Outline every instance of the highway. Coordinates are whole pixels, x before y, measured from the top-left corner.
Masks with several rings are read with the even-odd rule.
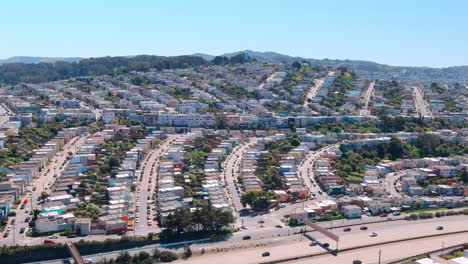
[[[159,232],[159,227],[155,225],[154,220],[155,214],[154,203],[148,204],[148,201],[152,201],[153,195],[155,191],[157,183],[157,173],[160,158],[165,152],[173,141],[179,136],[177,135],[168,135],[168,137],[163,141],[161,145],[156,146],[147,156],[142,165],[141,179],[137,188],[136,197],[136,201],[132,207],[135,214],[134,230],[133,234],[142,236],[146,236],[150,232]],[[150,214],[147,214],[149,210]]]
[[[369,85],[363,98],[364,101],[363,106],[363,107],[360,111],[360,115],[363,116],[369,116],[370,114],[369,105],[370,99],[371,99],[374,92],[375,82],[376,81],[372,81]]]
[[[466,226],[467,216],[455,216],[438,219],[423,220],[411,222],[403,221],[390,222],[366,225],[369,230],[361,231],[358,226],[352,227],[352,231],[346,232],[336,229],[332,231],[340,236],[339,249],[345,249],[360,246],[366,246],[360,250],[341,253],[337,257],[330,255],[324,255],[313,259],[313,263],[319,263],[314,260],[324,258],[326,261],[320,263],[350,263],[349,261],[355,258],[362,258],[362,251],[367,252],[375,243],[390,242],[403,239],[407,239],[432,235],[441,235],[445,233],[460,231],[468,232],[468,227]],[[327,251],[319,245],[315,246],[309,246],[310,240],[298,234],[293,236],[289,236],[282,242],[278,242],[284,238],[271,238],[262,242],[256,241],[250,245],[233,245],[227,250],[223,250],[222,255],[222,260],[224,264],[235,263],[259,263],[276,260],[313,254],[325,253]],[[449,235],[432,238],[424,238],[420,241],[425,241],[434,246],[434,250],[441,247],[441,241],[457,244],[464,242],[468,242],[468,237],[465,232],[464,234]],[[216,250],[211,250],[203,244],[206,254],[201,256],[194,257],[183,262],[192,264],[201,263],[206,264],[215,263],[219,263],[221,257]],[[402,253],[397,250],[389,250],[393,244],[388,244],[377,247],[383,250],[389,249],[384,259],[388,260],[392,259],[402,257]],[[308,234],[321,243],[330,243],[330,249],[335,249],[336,243],[317,232],[313,232]],[[411,242],[403,242],[406,246],[411,245],[404,253],[410,254],[414,253],[411,248],[416,244],[421,251],[428,248],[419,245],[426,245],[426,242],[417,243]],[[261,256],[263,252],[270,252],[270,257],[264,257]],[[377,232],[377,237],[370,237],[370,232]],[[203,245],[193,245],[192,249],[199,249]],[[436,230],[436,226],[444,226],[444,230]],[[311,263],[310,258],[307,262],[305,259],[302,263]],[[374,261],[377,254],[373,254],[374,259],[369,261]],[[255,245],[266,245],[258,247]],[[298,263],[294,261],[292,263]]]
[[[9,217],[9,225],[13,218],[15,220],[15,224],[12,228],[12,230],[7,238],[3,238],[3,233],[0,241],[0,245],[27,244],[39,243],[41,239],[32,239],[27,236],[25,240],[25,234],[28,229],[28,223],[25,221],[26,217],[32,217],[32,211],[37,207],[38,203],[37,199],[38,199],[43,191],[47,191],[53,186],[55,175],[60,178],[60,168],[67,160],[67,153],[70,152],[75,153],[86,141],[89,135],[80,137],[76,137],[70,140],[68,143],[63,146],[63,151],[58,152],[42,170],[39,177],[33,180],[35,190],[32,185],[28,186],[28,191],[21,199],[22,203],[27,198],[29,201],[26,207],[22,211],[18,206],[17,213],[15,217]],[[23,227],[25,232],[22,235],[20,232]],[[10,226],[5,226],[6,231]]]

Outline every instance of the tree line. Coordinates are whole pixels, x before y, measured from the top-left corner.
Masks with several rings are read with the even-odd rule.
[[[37,83],[67,79],[74,77],[88,76],[113,75],[135,71],[146,72],[152,69],[158,70],[204,66],[243,63],[254,61],[253,59],[245,57],[242,53],[231,58],[223,57],[215,57],[211,62],[197,56],[176,56],[168,57],[162,56],[142,55],[131,57],[117,56],[119,57],[103,57],[82,59],[78,62],[72,62],[58,61],[54,63],[39,63],[35,64],[27,63],[7,63],[0,66],[0,84],[8,84],[12,85],[20,83]]]
[[[166,219],[162,225],[162,231],[160,235],[160,239],[166,241],[171,241],[180,239],[197,238],[204,236],[217,234],[223,231],[223,229],[234,222],[234,218],[231,212],[221,209],[215,208],[209,205],[205,205],[194,211],[186,209],[179,209],[170,214]]]
[[[194,67],[211,64],[209,62],[200,57],[192,56],[179,56],[169,57],[159,56],[142,55],[131,57],[104,57],[83,59],[78,62],[70,62],[58,61],[54,63],[39,63],[35,64],[17,63],[9,63],[0,65],[0,83],[10,84],[25,83],[36,83],[66,79],[74,77],[86,76],[112,75],[134,71],[140,71],[145,72],[154,69],[160,70],[165,69]]]

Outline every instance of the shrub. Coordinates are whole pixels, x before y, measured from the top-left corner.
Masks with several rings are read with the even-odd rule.
[[[160,257],[160,261],[163,262],[171,262],[177,260],[178,258],[176,254],[170,251],[163,251],[159,254]]]

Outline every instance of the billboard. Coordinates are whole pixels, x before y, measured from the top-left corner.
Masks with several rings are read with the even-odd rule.
[[[308,226],[324,235],[337,242],[339,241],[339,237],[335,234],[314,223],[309,220],[306,220],[305,223]]]

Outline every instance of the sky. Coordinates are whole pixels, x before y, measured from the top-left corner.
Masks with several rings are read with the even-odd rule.
[[[55,0],[2,0],[0,7],[0,58],[4,59],[13,56],[82,57],[117,56],[144,54],[171,56],[198,53],[206,53],[214,55],[248,49],[258,51],[271,51],[308,58],[351,59],[368,60],[391,65],[443,67],[468,64],[468,0],[441,1],[437,0],[397,0],[387,1],[365,0],[355,1],[327,0],[253,0],[217,1],[205,0],[77,0],[73,1]]]

